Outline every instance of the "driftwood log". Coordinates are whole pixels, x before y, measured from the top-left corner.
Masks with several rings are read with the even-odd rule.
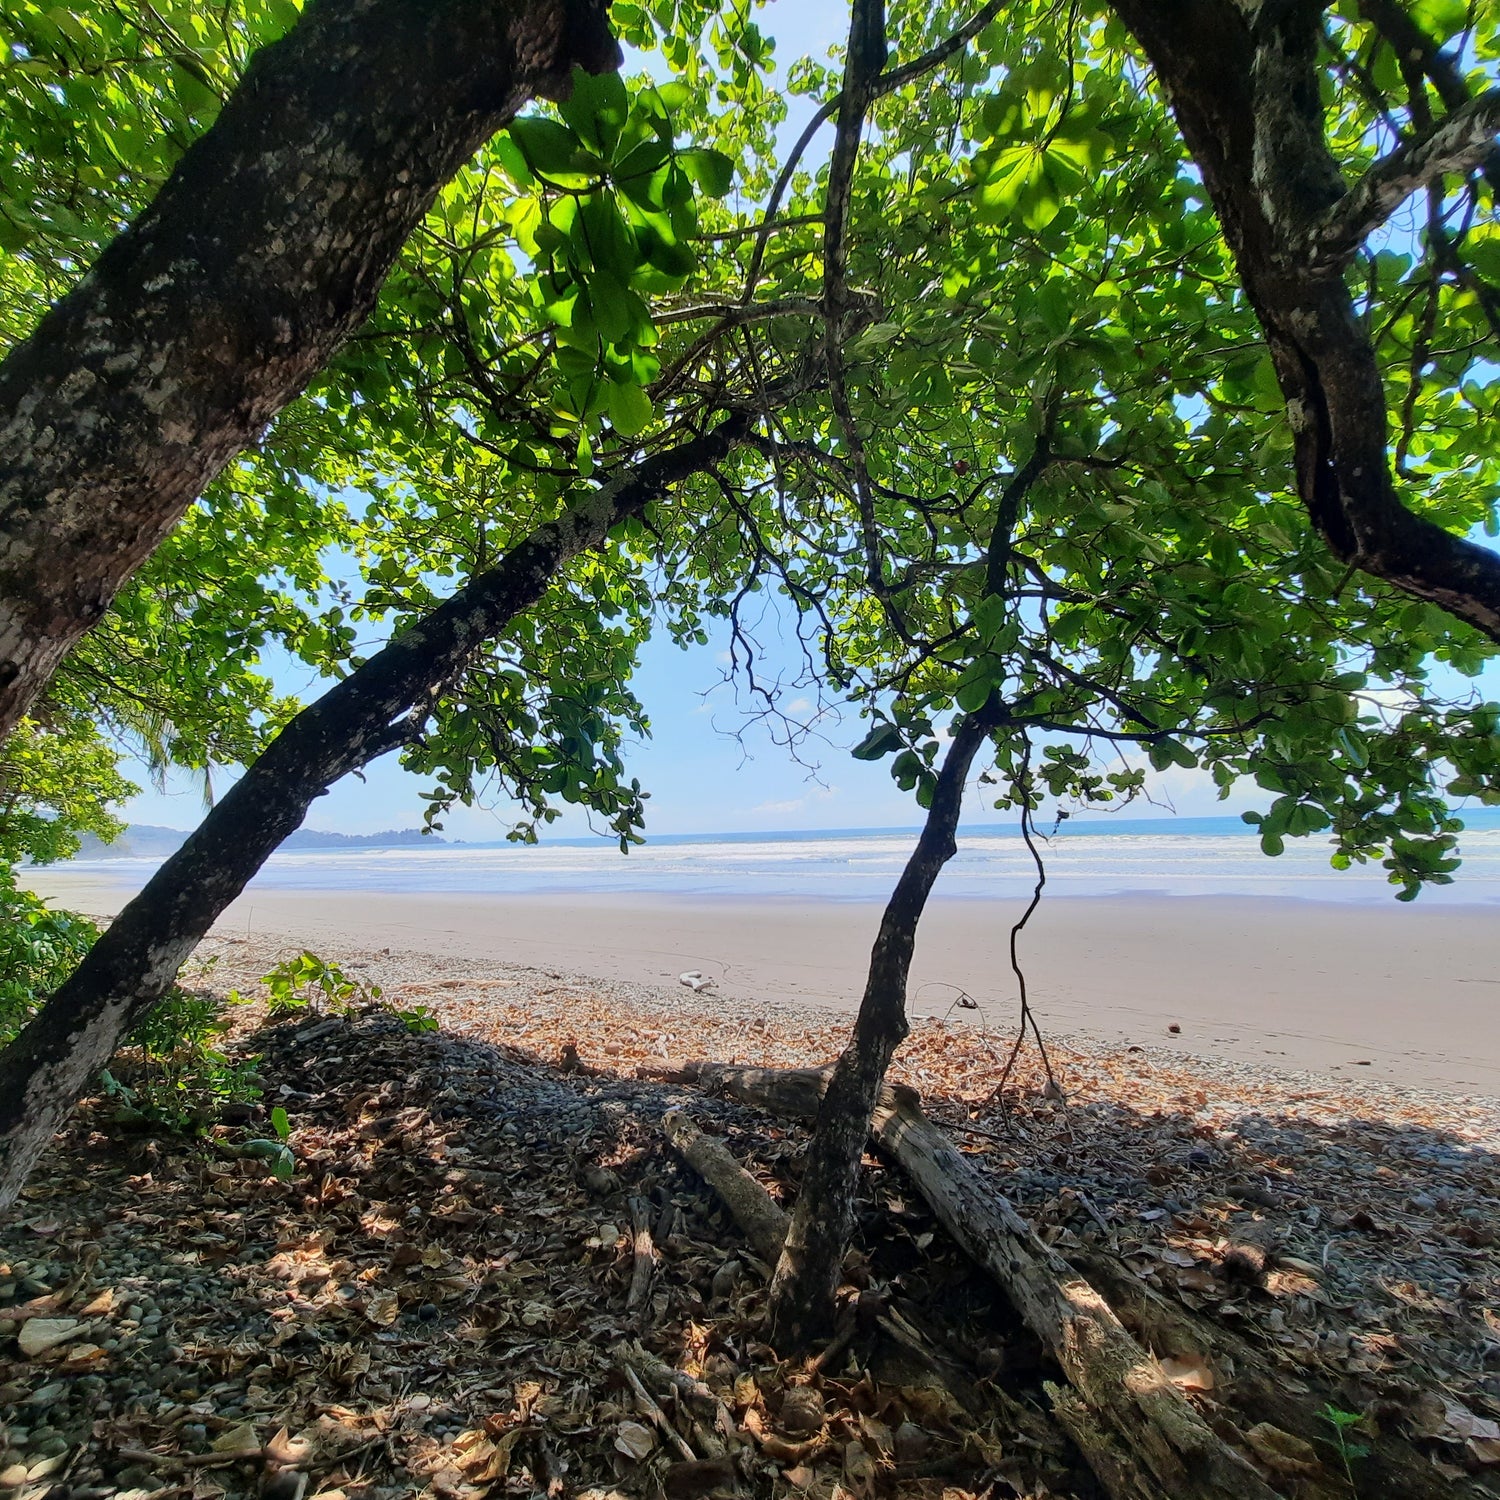
[[[663,1117],[661,1129],[676,1151],[718,1194],[760,1258],[773,1265],[779,1255],[791,1219],[719,1141],[705,1134],[679,1111],[673,1110]]]
[[[1278,1494],[1243,1455],[1220,1438],[1123,1325],[1108,1303],[1081,1274],[1041,1241],[989,1181],[981,1176],[922,1112],[916,1092],[900,1086],[884,1089],[870,1126],[876,1143],[894,1158],[961,1248],[992,1276],[1065,1373],[1072,1391],[1055,1393],[1058,1416],[1114,1500],[1277,1500]],[[808,1120],[815,1118],[828,1074],[822,1069],[762,1070],[699,1062],[649,1072],[720,1091],[772,1113]],[[722,1196],[718,1183],[678,1144],[678,1148]],[[724,1167],[687,1138],[716,1171]],[[735,1174],[748,1175],[718,1146]]]
[[[1325,1404],[1361,1409],[1370,1399],[1323,1385],[1308,1371],[1299,1379],[1271,1366],[1250,1342],[1221,1323],[1199,1315],[1152,1289],[1112,1255],[1085,1252],[1069,1258],[1106,1297],[1135,1337],[1159,1357],[1208,1358],[1221,1385],[1232,1390],[1235,1419],[1255,1429],[1269,1427],[1294,1436],[1315,1450],[1328,1451],[1331,1432],[1323,1413]],[[1385,1500],[1449,1500],[1457,1493],[1456,1484],[1399,1433],[1384,1429],[1359,1467],[1360,1490]],[[1324,1495],[1348,1497],[1348,1485],[1341,1473],[1305,1478],[1298,1499],[1315,1500]]]

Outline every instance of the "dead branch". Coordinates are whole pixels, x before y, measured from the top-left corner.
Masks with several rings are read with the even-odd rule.
[[[628,1310],[635,1311],[644,1305],[650,1287],[656,1259],[647,1204],[640,1197],[631,1197],[629,1204],[632,1222],[633,1270],[626,1304]]]
[[[663,1117],[661,1129],[673,1147],[720,1197],[754,1249],[764,1260],[773,1262],[779,1254],[791,1219],[771,1197],[764,1187],[734,1159],[722,1144],[702,1132],[680,1111],[673,1110]]]

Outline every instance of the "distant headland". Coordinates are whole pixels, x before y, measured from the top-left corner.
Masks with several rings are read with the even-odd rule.
[[[187,831],[149,824],[130,824],[118,838],[107,843],[92,835],[85,835],[75,858],[92,860],[118,858],[164,858],[177,850],[189,835]],[[282,851],[343,849],[361,847],[390,847],[451,844],[459,841],[447,840],[414,827],[367,834],[346,834],[299,828],[280,845]]]

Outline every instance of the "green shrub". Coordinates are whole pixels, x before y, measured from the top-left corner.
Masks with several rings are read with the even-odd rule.
[[[101,1076],[102,1090],[117,1103],[121,1120],[180,1133],[198,1132],[213,1122],[225,1104],[247,1102],[260,1095],[253,1074],[254,1060],[232,1061],[218,1045],[228,1026],[217,1000],[173,987],[128,1034],[121,1053]],[[46,999],[72,972],[99,936],[99,928],[86,916],[50,908],[40,897],[16,887],[13,870],[0,864],[0,1045],[9,1044]]]
[[[310,951],[304,951],[294,959],[285,960],[261,979],[268,989],[267,1007],[271,1015],[277,1017],[310,1007],[335,1015],[348,1015],[357,1005],[377,1002],[382,994],[380,987],[352,978],[336,963],[330,963]]]
[[[98,936],[98,927],[85,916],[50,908],[42,899],[16,886],[12,870],[0,864],[0,1045],[7,1044],[17,1035],[43,1000],[68,977]]]
[[[106,1078],[106,1087],[119,1102],[122,1120],[183,1134],[200,1132],[215,1122],[226,1105],[249,1102],[259,1097],[261,1091],[254,1071],[258,1058],[233,1060],[221,1049],[220,1040],[230,1025],[217,998],[174,987],[147,1014],[128,1035],[125,1048]]]

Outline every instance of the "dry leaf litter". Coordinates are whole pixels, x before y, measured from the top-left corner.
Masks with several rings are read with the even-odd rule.
[[[708,1190],[667,1149],[656,1126],[666,1108],[685,1107],[786,1203],[794,1196],[803,1131],[734,1104],[634,1075],[675,1058],[800,1067],[837,1054],[847,1017],[749,1007],[698,992],[388,951],[326,955],[383,990],[387,1006],[430,1005],[445,1030],[414,1035],[386,1009],[267,1026],[259,1005],[238,1011],[236,1044],[261,1055],[264,1103],[288,1110],[298,1170],[287,1183],[233,1150],[255,1121],[200,1144],[123,1137],[106,1127],[107,1101],[87,1102],[0,1232],[1,1486],[18,1500],[208,1500],[259,1493],[271,1500],[468,1500],[522,1493],[591,1500],[707,1496],[1096,1496],[1095,1482],[1047,1413],[1042,1352],[992,1286],[955,1250],[899,1175],[871,1158],[847,1277],[883,1315],[820,1366],[777,1362],[758,1338],[766,1275]],[[1066,1100],[1050,1098],[1032,1052],[995,1096],[1008,1037],[923,1020],[893,1068],[1052,1246],[1084,1265],[1105,1265],[1252,1345],[1292,1392],[1363,1415],[1359,1432],[1408,1438],[1459,1494],[1500,1494],[1500,1103],[1367,1086],[1072,1038],[1051,1043]],[[248,993],[285,952],[272,940],[210,939],[197,984]],[[1331,1471],[1334,1454],[1270,1428],[1253,1430],[1249,1446],[1269,1474]],[[1212,1412],[1216,1361],[1188,1347],[1162,1361],[1170,1378]],[[634,1251],[636,1220],[647,1230],[646,1267]]]

